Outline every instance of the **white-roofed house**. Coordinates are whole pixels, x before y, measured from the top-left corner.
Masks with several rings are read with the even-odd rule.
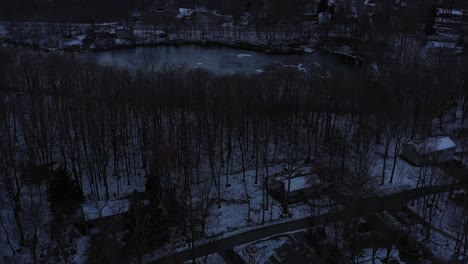
[[[290,182],[289,193],[288,198],[289,202],[298,202],[303,200],[310,196],[315,194],[319,194],[321,185],[317,175],[307,175],[292,177]],[[288,176],[278,176],[272,178],[269,182],[269,190],[273,197],[282,202],[286,201],[286,196],[288,189]]]
[[[183,19],[181,18],[190,19],[192,18],[194,14],[194,10],[186,8],[179,8],[179,12],[176,17],[178,19]]]
[[[439,136],[416,141],[408,143],[404,146],[402,151],[401,156],[412,163],[419,166],[430,164],[443,163],[453,159],[456,152],[457,145],[453,140],[446,136]]]
[[[125,215],[128,213],[129,207],[129,199],[120,199],[122,200],[104,201],[99,201],[89,202],[82,205],[82,217],[86,227],[86,233],[92,233],[94,229],[105,228],[111,228],[117,230],[122,228],[126,221]]]

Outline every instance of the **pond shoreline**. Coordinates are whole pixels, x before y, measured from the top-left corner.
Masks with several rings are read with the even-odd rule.
[[[345,64],[355,67],[362,67],[364,59],[360,55],[342,53],[338,52],[336,48],[318,47],[315,48],[302,46],[300,47],[282,47],[274,45],[268,46],[243,42],[229,43],[211,40],[207,41],[181,40],[170,40],[157,42],[146,44],[120,45],[116,45],[106,48],[87,49],[85,48],[75,48],[51,49],[28,43],[15,43],[8,41],[4,41],[4,46],[17,47],[23,47],[34,50],[53,53],[57,52],[72,53],[88,53],[86,52],[97,53],[122,50],[130,50],[140,48],[165,47],[180,47],[193,46],[203,48],[228,48],[243,51],[252,51],[274,56],[277,55],[303,55],[317,53],[327,54],[338,58]]]
[[[47,52],[98,52],[118,50],[132,49],[146,47],[173,46],[175,47],[194,46],[208,48],[229,48],[239,50],[252,51],[259,52],[270,55],[301,55],[306,53],[310,53],[318,51],[327,52],[327,49],[319,49],[308,47],[283,47],[276,45],[272,45],[268,46],[259,44],[255,44],[244,42],[227,43],[225,42],[210,40],[203,41],[199,40],[168,40],[151,43],[146,43],[126,45],[113,45],[103,48],[104,47],[94,48],[73,47],[57,48],[52,48],[42,47],[36,44],[16,42],[4,39],[3,46],[10,47],[23,47],[35,50]],[[310,52],[306,52],[307,49],[312,51]]]

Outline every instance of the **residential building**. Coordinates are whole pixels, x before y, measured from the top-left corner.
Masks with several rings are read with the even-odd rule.
[[[321,185],[317,175],[307,175],[292,177],[289,182],[288,176],[281,176],[275,177],[269,181],[269,190],[274,197],[280,201],[285,202],[287,197],[289,202],[297,202],[301,201],[310,196],[317,195],[320,193]],[[289,189],[289,195],[288,192],[288,187]]]
[[[450,138],[445,136],[435,137],[416,141],[406,144],[403,148],[401,155],[403,158],[414,164],[419,166],[427,164],[442,163],[446,162],[454,158],[456,151],[457,145]]]

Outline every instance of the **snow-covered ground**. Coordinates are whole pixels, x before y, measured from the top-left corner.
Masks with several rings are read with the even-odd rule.
[[[370,160],[371,160],[372,166],[371,175],[374,179],[375,194],[382,195],[400,192],[404,190],[415,189],[413,188],[431,185],[441,185],[453,183],[453,178],[448,175],[445,175],[443,171],[436,167],[421,167],[413,165],[397,156],[395,169],[392,183],[389,183],[393,167],[394,154],[392,150],[396,142],[392,141],[389,154],[387,158],[385,173],[385,180],[383,185],[380,184],[382,178],[383,164],[384,163],[383,156],[383,146],[377,146]]]
[[[442,263],[448,263],[452,258],[455,248],[455,241],[437,232],[431,232],[429,240],[428,240],[423,232],[417,232],[417,240],[423,245],[427,246],[436,257],[442,261]]]
[[[427,199],[431,203],[433,197],[421,197],[419,204],[415,201],[408,202],[408,208],[418,215],[428,223],[430,222],[429,217],[432,217],[430,238],[427,240],[425,230],[421,230],[417,234],[420,241],[431,249],[435,255],[437,255],[446,260],[450,259],[455,251],[455,244],[457,239],[463,232],[465,218],[464,214],[464,210],[461,206],[456,204],[452,199],[449,199],[449,193],[443,193],[436,199],[434,205],[427,205],[433,208],[432,212],[432,216],[429,216],[429,208],[426,208],[428,214],[424,215],[424,204],[423,199]]]
[[[387,261],[391,259],[396,261],[401,264],[405,264],[406,263],[399,258],[399,253],[398,249],[394,246],[393,247],[388,253],[387,248],[378,248],[374,249],[370,248],[363,249],[355,259],[356,263],[361,264],[384,264],[389,262],[384,261],[387,259],[387,254],[389,257]]]
[[[83,47],[83,42],[87,37],[87,35],[86,34],[82,34],[80,35],[74,36],[74,37],[70,39],[65,41],[64,39],[63,43],[64,47]]]
[[[388,212],[383,212],[380,216],[388,226],[389,225],[393,230],[398,231],[403,233],[401,234],[406,234],[410,233],[414,239],[422,245],[426,247],[433,253],[435,258],[441,261],[440,263],[448,263],[452,256],[454,252],[455,246],[455,242],[454,240],[443,235],[436,231],[432,230],[428,239],[426,237],[426,228],[424,228],[419,224],[413,223],[409,223],[405,220],[399,219],[390,213]]]
[[[97,219],[110,216],[124,213],[128,211],[129,201],[124,199],[124,200],[103,201],[89,202],[82,206],[84,217],[86,221]]]
[[[280,234],[260,240],[234,247],[234,251],[247,263],[270,263],[269,261],[270,257],[274,255],[276,250],[285,244],[294,242],[294,240],[291,235],[306,231],[304,231]],[[384,264],[387,256],[391,259],[399,261],[399,263],[404,264],[405,262],[401,261],[398,250],[394,245],[388,253],[388,248],[365,248],[361,250],[355,258],[355,263],[364,264]],[[333,240],[334,233],[329,226],[326,231],[329,235],[329,241]],[[374,259],[373,258],[373,250],[375,250]],[[311,253],[315,250],[311,249]]]
[[[6,206],[7,202],[6,193],[0,193],[0,263],[10,264],[23,263],[32,263],[33,261],[30,247],[35,240],[37,252],[50,253],[53,247],[51,239],[51,231],[54,227],[50,223],[52,220],[47,201],[41,192],[40,188],[27,188],[28,190],[22,198],[22,210],[18,212],[21,217],[25,243],[20,245],[20,239],[16,225],[14,212]],[[42,256],[37,253],[37,260],[46,261],[50,261],[50,256]]]
[[[444,233],[449,238],[455,238],[462,229],[463,224],[464,210],[462,206],[458,205],[451,199],[449,199],[450,193],[442,193],[439,198],[435,200],[435,204],[433,205],[429,204],[427,205],[433,207],[432,222],[432,226],[437,229],[442,231],[438,233]],[[431,204],[432,196],[430,197],[421,197],[419,205],[416,200],[408,202],[408,208],[417,214],[422,218],[426,217],[426,221],[429,221],[428,215],[424,215],[424,204],[423,199],[428,199]],[[428,208],[425,209],[429,212]]]
[[[233,249],[236,253],[240,255],[243,260],[247,263],[268,263],[269,258],[274,254],[275,250],[279,248],[286,243],[294,240],[288,235],[280,235],[276,236],[247,244],[237,246]]]
[[[394,174],[394,178],[392,183],[388,182],[391,175],[393,163],[393,154],[387,158],[386,171],[386,179],[384,185],[380,185],[381,176],[383,165],[383,158],[376,159],[375,168],[373,171],[376,182],[375,181],[376,193],[382,195],[400,192],[406,190],[416,188],[418,177],[418,173],[420,169],[397,157],[396,166]]]
[[[197,258],[195,261],[196,261],[196,264],[222,264],[226,263],[222,257],[222,256],[217,253],[212,253],[214,254],[210,254],[204,257]],[[185,264],[192,264],[194,263],[190,260],[188,261],[182,262]]]
[[[262,225],[263,210],[262,205],[263,196],[262,181],[263,170],[260,170],[258,182],[259,183],[255,184],[255,170],[249,170],[245,172],[246,177],[246,181],[242,183],[242,173],[233,174],[229,176],[231,185],[230,187],[225,187],[226,183],[225,176],[221,177],[221,208],[218,208],[216,204],[213,204],[210,209],[210,214],[207,224],[207,233],[211,236],[242,229],[249,226],[253,226]],[[285,218],[282,212],[282,205],[267,193],[269,201],[274,204],[268,206],[268,210],[264,211],[265,215],[264,219],[265,223],[272,222]],[[311,209],[310,205],[301,203],[290,205],[290,211],[292,214],[291,220],[303,218],[311,215]],[[269,173],[274,174],[280,174],[284,166],[279,165],[269,168]],[[297,171],[304,172],[310,171],[311,166],[305,166]],[[250,200],[250,215],[251,221],[247,222],[248,216],[248,200]],[[217,191],[214,187],[211,196],[216,199]]]
[[[239,172],[228,175],[230,186],[226,188],[226,175],[220,175],[220,207],[215,203],[210,204],[206,230],[206,234],[211,237],[223,237],[260,227],[265,225],[298,219],[317,213],[318,209],[312,210],[309,204],[299,204],[291,205],[289,209],[293,216],[286,218],[282,213],[282,205],[265,192],[271,204],[266,212],[262,205],[264,195],[262,185],[264,170],[260,168],[258,184],[254,184],[255,170],[250,168],[246,172],[246,181],[242,182],[242,174]],[[377,146],[375,151],[369,159],[371,169],[371,175],[374,179],[374,187],[377,194],[387,194],[417,187],[418,182],[421,178],[422,168],[413,166],[398,158],[393,183],[388,183],[388,179],[392,170],[393,160],[392,152],[387,159],[386,176],[385,185],[379,185],[383,163],[381,146]],[[245,31],[212,32],[208,34],[199,29],[192,31],[181,31],[169,34],[167,40],[179,40],[183,39],[187,41],[204,40],[213,40],[230,43],[234,41],[261,44],[268,43],[269,37],[265,35],[258,37],[257,32]],[[112,170],[107,171],[109,175],[108,187],[111,191],[110,195],[112,200],[128,195],[135,190],[140,191],[144,190],[144,171],[138,163],[128,177],[129,185],[125,176],[119,181],[112,176]],[[450,202],[438,207],[446,209],[437,211],[433,223],[438,224],[439,228],[452,232],[450,225],[455,222],[460,214],[459,208]],[[138,44],[154,43],[163,40],[159,37],[166,33],[159,30],[134,29],[134,33]],[[434,237],[428,241],[434,248],[436,252],[453,252],[452,244],[448,242],[436,232],[432,232]],[[106,209],[113,208],[112,202],[96,201],[96,206],[87,208],[84,213],[100,208],[101,212],[91,213],[98,216],[109,215],[115,211]],[[20,38],[28,43],[39,43],[45,47],[53,45],[49,42],[57,42],[57,36],[52,36],[50,41],[45,39],[27,36],[27,29],[25,35]],[[84,192],[87,197],[95,196],[96,186],[91,185],[86,173],[82,173]],[[11,212],[2,211],[2,219],[6,225],[7,232],[13,234],[14,221]],[[67,41],[62,42],[64,46],[82,46],[86,35],[80,34]],[[78,250],[75,259],[80,259],[86,244],[86,239],[82,238],[76,241]],[[269,168],[270,175],[281,173],[285,165],[281,164]],[[431,183],[440,184],[452,181],[447,177],[438,177]],[[210,194],[210,199],[216,202],[218,193],[217,187],[212,187]],[[313,202],[324,205],[329,204],[327,196]],[[313,169],[309,166],[304,166],[297,171],[304,173],[308,173]],[[0,239],[0,245],[3,248],[9,249],[5,239]],[[7,30],[4,26],[0,26],[0,36],[7,34]],[[122,39],[116,39],[114,43],[125,46],[126,42]],[[288,65],[301,71],[306,70],[300,65]],[[101,194],[101,201],[104,188],[101,181],[98,188]],[[287,35],[283,36],[279,35],[278,39],[288,39],[294,37]],[[129,164],[121,164],[119,169],[126,170]],[[438,175],[441,173],[431,169],[430,175]],[[238,54],[242,57],[248,57],[248,54]],[[12,236],[12,242],[18,239]],[[392,143],[389,149],[394,149]],[[15,243],[14,248],[20,248]],[[235,162],[239,163],[238,157]],[[109,164],[114,163],[111,159]],[[248,209],[250,203],[250,212]]]
[[[2,25],[0,25],[0,38],[5,37],[8,33],[6,26]]]
[[[87,263],[86,258],[87,260],[87,252],[89,245],[90,239],[92,238],[88,237],[84,236],[84,237],[79,238],[74,241],[76,252],[76,253],[73,257],[73,263],[78,264],[83,264]]]

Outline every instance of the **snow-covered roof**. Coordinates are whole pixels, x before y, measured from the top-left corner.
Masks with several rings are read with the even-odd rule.
[[[461,24],[462,22],[462,20],[461,19],[441,17],[436,17],[435,20],[436,23],[440,23],[455,24]]]
[[[85,220],[88,221],[101,218],[119,214],[127,212],[129,207],[129,200],[114,200],[112,201],[101,201],[88,203],[82,205],[83,212]]]
[[[442,48],[455,49],[456,47],[456,43],[451,42],[439,41],[428,41],[427,46],[429,48],[437,49],[438,48]]]
[[[305,175],[307,176],[302,176],[291,178],[291,183],[290,190],[291,192],[299,190],[306,189],[318,184],[317,181],[319,181],[315,178],[311,177],[311,175]],[[284,178],[280,180],[283,182],[285,188],[287,191],[288,185],[288,178]]]
[[[134,12],[131,14],[132,19],[133,18],[137,18],[142,17],[142,12],[138,10]]]
[[[462,16],[463,14],[463,10],[452,9],[442,8],[437,8],[436,10],[436,14],[438,15],[443,14],[447,14],[455,16]]]
[[[462,22],[463,10],[452,9],[438,8],[436,10],[436,14],[435,23],[439,23],[460,24]]]
[[[369,0],[365,0],[364,5],[371,6],[371,7],[375,7],[376,5],[377,4],[373,2],[375,1]]]
[[[318,14],[318,18],[319,24],[327,24],[329,23],[331,19],[331,15],[330,13],[325,11],[326,12],[322,12]]]
[[[179,8],[179,14],[175,17],[177,18],[190,17],[193,13],[194,11],[191,9],[183,8]]]
[[[449,149],[456,148],[457,144],[448,137],[435,137],[433,138],[429,138],[425,140],[414,142],[413,145],[415,146],[416,150],[419,154],[428,154],[426,153],[436,152]]]

